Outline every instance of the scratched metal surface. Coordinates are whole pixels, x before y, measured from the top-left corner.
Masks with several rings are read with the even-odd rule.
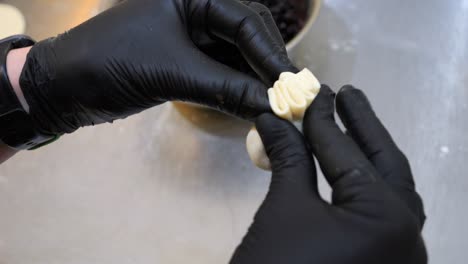
[[[204,111],[185,108],[176,109],[171,103],[114,124],[83,129],[77,133],[64,137],[57,143],[37,151],[21,153],[0,167],[0,264],[77,263],[225,263],[242,237],[267,189],[268,174],[255,169],[248,160],[243,143],[249,124]],[[379,114],[411,161],[419,190],[424,198],[429,219],[424,231],[432,263],[466,263],[466,245],[468,241],[468,214],[466,210],[468,176],[464,172],[468,158],[467,118],[464,114],[468,109],[468,0],[396,0],[325,0],[318,20],[304,40],[291,54],[299,66],[310,66],[322,81],[336,88],[345,83],[352,83],[366,91]],[[98,1],[11,0],[2,2],[14,3],[25,12],[28,22],[28,33],[39,39],[59,32],[100,11]],[[321,178],[322,193],[328,196],[329,192]]]

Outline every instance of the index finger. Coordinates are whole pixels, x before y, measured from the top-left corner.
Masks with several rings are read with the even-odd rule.
[[[374,165],[387,182],[393,185],[403,187],[414,191],[414,183],[408,161],[405,156],[397,146],[387,130],[380,121],[373,110],[367,98],[362,91],[350,86],[344,86],[339,92],[337,96],[337,111],[341,119],[348,130],[351,136],[363,152]]]
[[[334,103],[335,95],[333,91],[326,86],[322,86],[320,92],[312,104],[306,112],[303,125],[304,127],[304,133],[309,143],[314,154],[319,162],[324,175],[329,183],[334,189],[338,184],[342,186],[358,185],[376,182],[376,174],[375,170],[366,157],[352,139],[344,134],[335,122],[334,115]]]
[[[417,216],[422,226],[425,219],[424,207],[421,198],[415,189],[415,184],[408,159],[398,147],[387,130],[381,122],[373,110],[366,96],[362,91],[351,86],[344,86],[337,95],[337,111],[340,117],[353,139],[379,172],[382,177],[402,199],[406,202],[409,207]]]
[[[275,40],[261,16],[254,10],[238,1],[226,0],[211,0],[207,12],[207,25],[209,32],[237,46],[247,61],[266,83],[271,84],[275,81],[282,72],[298,72],[297,68],[293,66],[282,44]]]

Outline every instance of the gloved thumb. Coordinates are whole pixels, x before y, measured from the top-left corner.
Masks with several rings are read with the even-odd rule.
[[[271,162],[272,174],[272,181],[270,187],[270,195],[285,197],[289,200],[293,197],[303,199],[304,195],[309,196],[313,194],[318,196],[316,170],[312,155],[303,136],[291,122],[278,118],[272,114],[266,113],[258,117],[256,121],[256,126],[265,148],[265,150]]]
[[[196,65],[187,76],[194,76],[189,78],[193,83],[185,86],[190,87],[196,87],[193,89],[183,89],[172,95],[171,99],[176,100],[189,101],[193,103],[203,104],[245,119],[253,120],[262,113],[271,112],[267,92],[267,88],[261,81],[246,74],[235,70],[217,62],[212,60],[206,56],[202,56],[203,60],[199,60]]]

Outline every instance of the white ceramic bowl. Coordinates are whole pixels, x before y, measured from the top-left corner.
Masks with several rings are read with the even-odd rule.
[[[287,51],[289,52],[293,51],[296,46],[303,40],[305,36],[310,30],[317,18],[321,7],[322,1],[323,0],[307,0],[309,1],[309,5],[308,14],[307,20],[304,26],[295,37],[286,44]]]

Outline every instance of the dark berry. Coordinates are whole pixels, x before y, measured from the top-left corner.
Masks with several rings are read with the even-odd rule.
[[[296,36],[303,27],[305,23],[303,22],[306,20],[307,14],[308,5],[309,1],[305,0],[252,0],[253,2],[257,2],[263,4],[269,8],[285,42],[286,43]]]

